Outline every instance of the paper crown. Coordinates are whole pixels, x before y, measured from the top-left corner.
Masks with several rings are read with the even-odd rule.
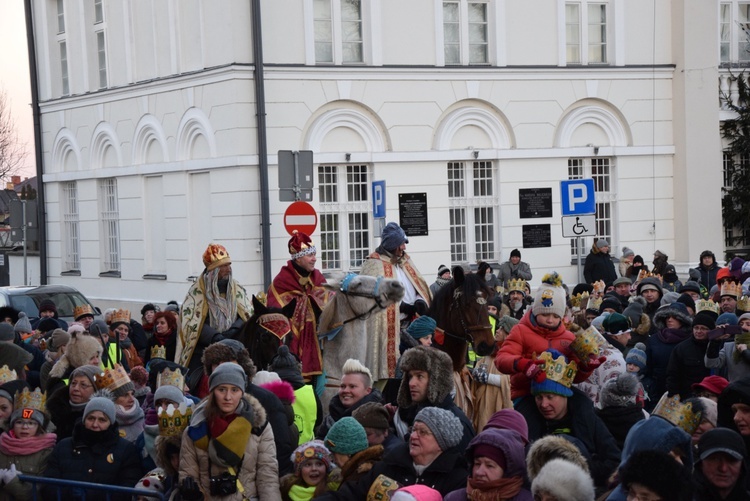
[[[75,307],[74,310],[74,319],[77,320],[84,316],[89,316],[87,315],[94,316],[95,314],[93,308],[88,304],[83,304]]]
[[[606,288],[606,284],[603,280],[599,280],[593,283],[592,282],[593,290],[596,294],[597,293],[603,294]]]
[[[583,292],[573,296],[570,300],[571,306],[572,308],[576,308],[580,309],[585,308],[588,303],[590,294],[587,292]]]
[[[750,312],[750,297],[746,296],[742,296],[737,302],[736,308],[741,311],[744,312]]]
[[[603,301],[603,297],[598,297],[590,296],[586,305],[586,309],[596,310],[598,311]]]
[[[577,364],[573,361],[566,363],[565,356],[561,354],[557,359],[553,359],[551,353],[545,351],[539,358],[544,361],[544,370],[546,374],[546,379],[558,383],[567,388],[570,388],[577,372]]]
[[[732,296],[739,299],[742,294],[742,288],[741,284],[734,282],[726,281],[722,283],[720,290],[720,296]]]
[[[636,281],[638,283],[649,276],[650,274],[647,270],[643,269],[641,269],[638,274]]]
[[[202,257],[204,265],[209,272],[225,264],[231,264],[231,260],[225,247],[219,244],[211,243],[208,246]]]
[[[164,346],[154,345],[151,349],[150,354],[150,358],[153,359],[166,359],[166,346]]]
[[[288,249],[292,260],[306,255],[316,253],[317,250],[313,242],[309,236],[296,230],[295,229],[288,243]]]
[[[131,319],[130,311],[125,309],[118,309],[111,315],[110,325],[113,325],[117,323],[122,323],[129,324]]]
[[[105,389],[113,391],[132,381],[121,364],[116,364],[113,369],[106,369],[100,374],[94,375],[94,379],[97,389]]]
[[[716,313],[718,316],[720,313],[720,305],[709,299],[710,300],[701,299],[696,302],[696,313],[703,311],[708,311]],[[739,301],[738,304],[739,307]]]
[[[170,403],[165,409],[160,408],[158,411],[158,427],[160,436],[171,437],[181,436],[186,427],[188,426],[192,415],[192,406],[188,406],[184,401],[177,407]]]
[[[46,409],[46,393],[44,393],[38,388],[31,392],[30,392],[29,388],[25,388],[20,392],[16,392],[14,399],[14,409],[30,409],[37,410],[44,413]]]
[[[570,348],[580,360],[588,360],[589,356],[592,355],[599,356],[601,348],[605,345],[606,341],[597,330],[597,329],[592,326],[576,333],[574,341],[570,344]]]
[[[165,385],[173,386],[178,388],[181,390],[185,387],[185,378],[180,369],[176,369],[172,371],[168,368],[166,368],[157,375],[157,379],[156,384],[158,388]]]
[[[4,384],[8,382],[17,380],[18,379],[16,371],[9,368],[8,365],[3,365],[0,369],[0,385]]]
[[[701,413],[693,410],[691,403],[682,403],[678,393],[671,397],[665,392],[652,412],[652,416],[658,416],[668,421],[683,430],[691,436],[700,424],[702,418]]]
[[[508,284],[507,291],[509,292],[516,291],[521,292],[526,296],[526,290],[527,284],[526,280],[522,279],[509,279]]]

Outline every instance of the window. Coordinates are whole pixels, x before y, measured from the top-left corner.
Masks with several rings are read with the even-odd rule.
[[[104,32],[102,31],[96,32],[97,44],[98,67],[99,81],[99,88],[102,89],[107,87],[107,78],[106,55],[106,48]]]
[[[314,0],[313,7],[313,15],[315,46],[315,63],[347,64],[363,62],[363,36],[361,0]]]
[[[64,5],[64,0],[57,0],[57,12],[58,30],[58,34],[65,33],[65,28]]]
[[[77,182],[67,182],[63,184],[63,192],[62,207],[64,227],[64,267],[65,271],[80,271],[80,243],[79,220],[77,189]]]
[[[462,1],[443,1],[443,28],[445,65],[489,64],[488,4],[483,1]]]
[[[596,212],[597,238],[607,239],[611,244],[611,248],[616,248],[613,237],[613,220],[614,204],[616,200],[616,192],[613,186],[611,158],[570,158],[568,162],[568,180],[593,178],[596,195]],[[571,259],[576,260],[578,256],[577,239],[571,239]],[[588,239],[581,237],[582,254],[586,256],[588,247]]]
[[[736,170],[740,176],[744,176],[750,166],[750,156],[733,157],[728,151],[723,152],[723,186],[722,195],[726,195],[726,190],[731,190],[734,185],[733,177]],[[724,224],[725,246],[729,249],[737,250],[750,246],[750,233],[745,228],[739,227],[728,227]]]
[[[497,232],[495,208],[499,202],[495,195],[494,180],[495,174],[492,162],[486,161],[475,161],[470,163],[460,162],[451,162],[447,164],[449,206],[449,222],[451,254],[451,263],[466,263],[480,261],[496,260],[495,241]]]
[[[566,2],[565,8],[566,63],[571,64],[602,64],[607,63],[607,4],[591,2],[583,0],[579,2]]]
[[[68,69],[67,50],[66,42],[62,41],[59,45],[60,49],[61,76],[62,91],[62,95],[66,96],[70,94],[69,85]]]
[[[370,187],[369,173],[366,165],[319,165],[318,170],[318,179],[320,206],[320,239],[318,254],[323,270],[345,270],[358,269],[370,252],[370,207],[368,202]]]
[[[725,65],[747,65],[750,61],[750,44],[749,40],[750,32],[750,2],[746,1],[735,1],[731,2],[720,2],[720,62]]]
[[[108,178],[100,180],[99,185],[99,198],[101,218],[103,254],[103,265],[105,273],[120,273],[120,249],[119,226],[119,215],[116,178]]]
[[[96,24],[103,23],[104,20],[102,0],[94,0],[95,23]]]

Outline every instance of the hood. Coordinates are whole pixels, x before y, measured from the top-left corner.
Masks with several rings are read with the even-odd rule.
[[[624,465],[633,453],[642,450],[651,449],[668,453],[678,446],[688,457],[687,464],[692,464],[691,436],[665,419],[656,416],[652,416],[633,425],[626,438],[622,451],[620,467]]]
[[[666,328],[666,321],[668,317],[674,317],[678,319],[689,332],[691,330],[692,322],[692,318],[681,309],[670,304],[660,307],[656,312],[653,319],[656,327],[660,331]]]
[[[562,436],[558,435],[547,435],[535,441],[529,449],[526,462],[529,479],[533,481],[544,465],[554,458],[561,458],[578,466],[586,472],[590,471],[587,462],[577,446]]]
[[[442,402],[453,389],[453,366],[450,356],[437,349],[424,346],[418,346],[408,350],[401,356],[400,367],[404,374],[398,392],[397,402],[399,407],[406,408],[413,404],[409,389],[408,370],[419,370],[427,372],[429,376],[427,391],[427,401],[421,404],[426,405],[436,405]]]
[[[718,426],[730,428],[736,431],[737,429],[734,423],[733,418],[734,413],[731,408],[732,404],[741,403],[750,405],[750,378],[741,378],[730,383],[721,394],[718,404]]]
[[[156,464],[166,472],[168,476],[177,476],[178,472],[173,468],[169,456],[170,451],[176,450],[179,455],[182,441],[182,435],[178,436],[158,436],[155,440],[154,446],[156,458],[155,459]]]
[[[657,289],[659,293],[659,299],[663,298],[664,292],[662,286],[662,284],[660,280],[654,277],[647,277],[641,281],[638,285],[636,290],[638,296],[640,296],[643,288],[646,285],[654,285]]]
[[[504,476],[513,477],[523,477],[526,472],[524,441],[517,432],[506,429],[489,428],[484,430],[478,435],[472,439],[468,446],[466,453],[469,465],[473,463],[475,447],[482,444],[501,450],[505,458],[507,467],[504,472]]]

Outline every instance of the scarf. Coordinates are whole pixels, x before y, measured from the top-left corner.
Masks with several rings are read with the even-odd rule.
[[[55,433],[47,433],[27,438],[21,439],[16,437],[12,430],[0,435],[0,452],[7,456],[25,456],[33,454],[45,449],[54,448],[57,438]]]
[[[441,287],[447,284],[452,279],[445,279],[439,277],[435,280],[435,284],[436,282],[440,288]]]
[[[126,349],[130,348],[131,345],[132,347],[132,340],[128,337],[127,336],[124,340],[120,340],[119,344],[120,344],[121,349]]]
[[[294,484],[290,489],[288,494],[289,498],[293,501],[307,501],[312,499],[315,494],[316,486],[305,486]]]
[[[519,493],[523,485],[523,477],[509,477],[490,482],[482,482],[480,487],[474,482],[472,478],[468,478],[468,483],[466,488],[467,500],[472,501],[499,501],[511,499]]]
[[[88,403],[88,401],[81,403],[73,403],[73,402],[69,400],[69,404],[71,408],[72,411],[83,411]]]
[[[206,288],[205,295],[208,305],[210,321],[210,325],[218,331],[223,332],[229,329],[237,316],[237,302],[232,298],[222,297],[218,279],[219,267],[206,273],[204,280]],[[232,278],[230,273],[225,289],[228,296],[228,282]]]
[[[736,348],[738,344],[742,344],[749,345],[750,343],[750,332],[743,332],[743,333],[736,335],[734,339],[735,344],[734,349],[732,355],[733,360],[736,364],[740,362],[741,358],[741,352]]]
[[[165,333],[159,333],[156,331],[153,332],[153,336],[157,342],[158,346],[165,346],[174,333],[172,332],[174,331],[170,330]]]
[[[244,454],[246,445],[252,433],[254,415],[250,404],[243,398],[235,412],[231,417],[215,418],[209,423],[205,418],[205,407],[201,407],[193,414],[193,423],[188,428],[188,436],[194,443],[197,448],[207,451],[211,461],[225,468],[232,466],[239,466]]]

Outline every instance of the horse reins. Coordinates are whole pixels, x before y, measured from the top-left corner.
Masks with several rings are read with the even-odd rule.
[[[356,292],[352,292],[348,291],[349,285],[352,279],[358,275],[353,274],[349,274],[342,282],[340,289],[345,296],[350,309],[353,310],[349,296],[363,297],[375,300],[375,304],[368,310],[358,314],[334,326],[335,327],[341,326],[357,320],[368,318],[373,311],[377,308],[382,309],[386,308],[381,301],[379,294],[379,288],[383,278],[381,275],[377,277],[375,286],[373,291],[371,294]]]
[[[455,308],[458,312],[461,325],[464,330],[464,335],[462,336],[451,333],[443,329],[435,329],[440,331],[447,336],[473,345],[474,341],[472,333],[486,329],[491,328],[491,326],[473,325],[467,326],[466,322],[458,306],[459,298],[462,294],[456,294],[450,308],[452,310]]]

